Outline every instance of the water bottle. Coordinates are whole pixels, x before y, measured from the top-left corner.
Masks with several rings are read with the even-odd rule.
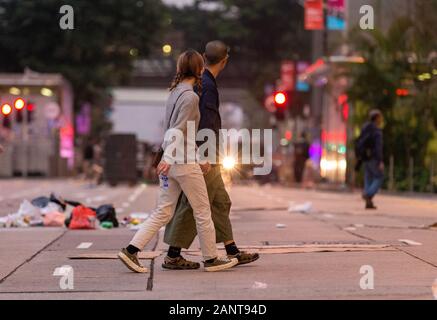
[[[164,175],[160,175],[160,179],[162,180],[162,187],[164,190],[168,190],[169,185],[168,181],[168,177]]]

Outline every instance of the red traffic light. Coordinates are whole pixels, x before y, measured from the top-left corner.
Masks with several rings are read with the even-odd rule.
[[[396,95],[398,96],[402,96],[404,97],[409,95],[409,91],[408,89],[398,88],[396,91]]]
[[[286,103],[287,99],[286,94],[282,92],[279,92],[275,94],[274,97],[275,104],[279,106],[283,106]]]
[[[14,103],[14,106],[16,110],[22,110],[25,106],[26,105],[24,100],[21,98],[17,98]]]
[[[6,116],[10,115],[12,111],[12,107],[8,104],[6,103],[2,105],[1,110],[2,114],[5,116]]]
[[[292,131],[288,130],[285,132],[285,136],[284,136],[286,140],[291,141],[293,136]]]

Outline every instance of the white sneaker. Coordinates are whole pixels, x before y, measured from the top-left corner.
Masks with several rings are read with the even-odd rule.
[[[238,264],[238,259],[234,258],[230,259],[226,257],[218,257],[212,262],[204,262],[204,267],[205,271],[210,272],[220,271],[223,270],[231,268],[236,265]]]

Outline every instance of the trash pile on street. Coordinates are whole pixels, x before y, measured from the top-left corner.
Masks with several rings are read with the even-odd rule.
[[[52,194],[48,197],[38,197],[29,202],[28,200],[24,200],[21,204],[17,212],[0,218],[0,228],[25,227],[35,227],[39,226],[50,227],[60,227],[64,226],[70,229],[95,229],[99,228],[108,229],[119,227],[119,223],[116,217],[116,212],[114,207],[110,204],[102,205],[96,208],[88,207],[78,202],[65,200]]]
[[[149,218],[149,214],[147,213],[133,213],[126,217],[125,217],[121,223],[122,225],[130,228],[130,230],[134,231],[138,230],[140,226],[143,222]]]

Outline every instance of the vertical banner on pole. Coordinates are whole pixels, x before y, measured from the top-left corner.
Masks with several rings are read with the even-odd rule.
[[[327,29],[330,30],[345,30],[346,25],[345,18],[345,0],[327,0]]]
[[[295,65],[294,61],[286,60],[282,62],[281,67],[281,90],[288,91],[293,91],[295,86]]]
[[[324,30],[324,17],[323,4],[323,0],[305,0],[305,29],[308,30]]]

